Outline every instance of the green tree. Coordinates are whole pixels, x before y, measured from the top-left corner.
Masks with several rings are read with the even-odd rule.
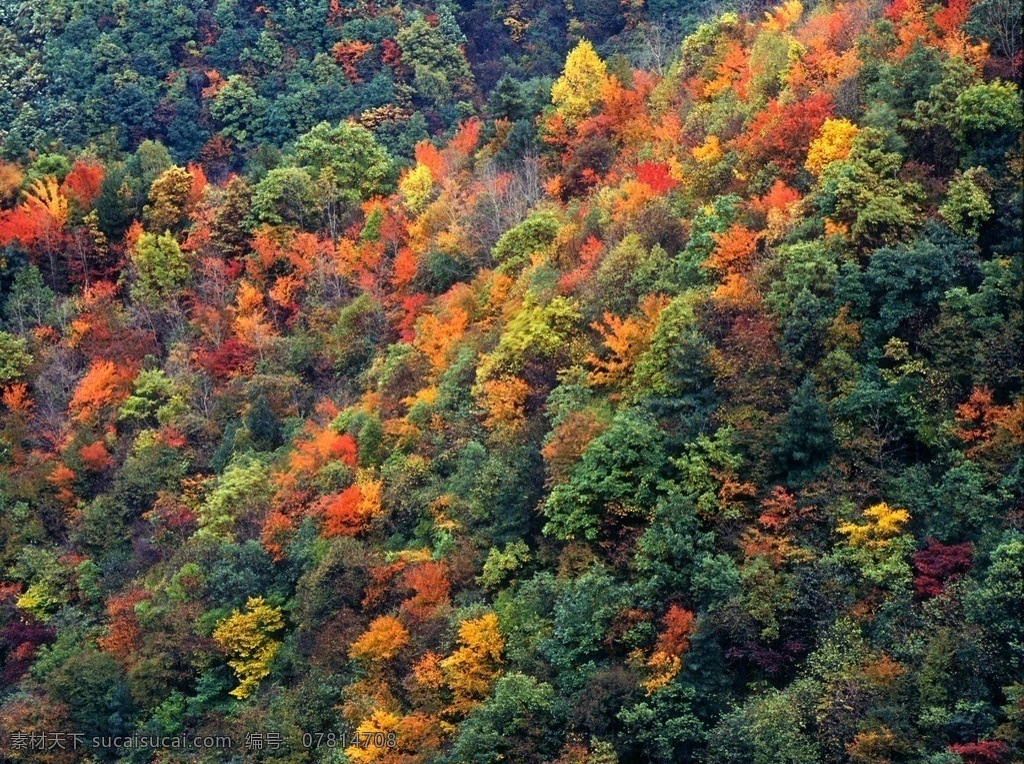
[[[706,737],[704,726],[695,713],[696,691],[676,680],[655,690],[650,696],[619,712],[618,717],[626,727],[620,738],[620,746],[629,749],[649,760],[660,762],[691,761],[698,747]]]
[[[545,305],[530,292],[525,298],[523,308],[516,312],[508,322],[495,350],[479,365],[477,377],[480,382],[500,372],[516,373],[527,361],[540,361],[549,360],[565,348],[565,344],[580,318],[575,301],[559,296],[554,297]]]
[[[226,185],[210,226],[211,240],[218,251],[223,257],[234,258],[241,257],[247,250],[249,238],[245,222],[250,213],[251,191],[247,182],[242,176],[234,176]]]
[[[795,393],[786,416],[774,450],[775,455],[787,476],[787,482],[791,485],[799,485],[813,479],[827,463],[833,451],[834,441],[831,423],[826,408],[818,397],[816,386],[812,378],[807,375]]]
[[[43,324],[54,303],[56,295],[44,282],[38,268],[33,265],[25,265],[15,273],[10,289],[3,303],[3,314],[9,325],[20,333],[25,333],[29,328]]]
[[[492,253],[494,260],[498,262],[502,271],[511,273],[516,271],[529,263],[530,256],[546,247],[553,241],[562,225],[554,211],[542,208],[535,210],[522,222],[506,231],[495,244]]]
[[[242,75],[234,74],[229,77],[210,105],[210,115],[219,123],[221,134],[241,144],[247,144],[253,137],[254,128],[262,114],[263,106],[255,91]]]
[[[548,520],[543,532],[561,539],[584,538],[590,540],[595,539],[601,524],[607,514],[645,516],[655,505],[667,460],[663,445],[664,439],[655,420],[650,415],[628,408],[617,415],[610,429],[588,444],[568,481],[555,487],[542,508]]]
[[[68,706],[72,718],[80,725],[80,729],[88,738],[95,735],[112,736],[128,733],[132,726],[134,709],[124,679],[123,669],[112,656],[91,649],[86,649],[71,656],[46,678],[46,685],[54,698]]]
[[[316,195],[313,181],[306,170],[296,167],[286,167],[271,169],[264,178],[253,187],[248,225],[253,226],[263,223],[274,226],[285,225],[296,226],[303,229],[312,228],[319,220],[321,205]]]
[[[490,697],[473,711],[460,726],[452,748],[446,760],[458,764],[488,764],[504,760],[526,762],[552,760],[557,754],[561,733],[560,705],[551,686],[533,677],[518,673],[509,673],[499,679]]]
[[[250,442],[257,451],[272,451],[281,445],[282,439],[282,434],[280,422],[270,407],[265,396],[261,394],[255,402],[250,405],[246,413],[244,422],[250,438]]]
[[[979,167],[972,167],[950,183],[946,199],[939,209],[939,213],[949,224],[951,229],[958,235],[976,237],[982,225],[993,216],[995,211],[989,200],[991,181],[986,171]]]
[[[885,130],[877,128],[864,128],[859,131],[845,160],[831,163],[822,170],[819,192],[828,214],[833,214],[850,225],[850,234],[855,242],[862,245],[894,244],[915,229],[920,219],[919,203],[924,193],[918,183],[901,181],[897,175],[903,164],[903,157],[897,152],[887,149],[888,136]]]
[[[146,232],[141,235],[131,254],[131,261],[135,271],[135,279],[131,289],[133,299],[152,308],[157,308],[177,298],[181,288],[187,283],[191,274],[191,257],[182,251],[175,237],[168,231],[161,235]]]
[[[659,498],[653,511],[650,523],[637,541],[634,562],[638,571],[643,577],[645,588],[650,589],[652,602],[658,602],[659,598],[675,592],[691,592],[692,576],[697,560],[712,543],[713,535],[701,532],[693,500],[675,486],[671,486],[664,497]]]
[[[149,228],[154,231],[177,230],[186,211],[186,204],[192,187],[193,177],[185,168],[175,166],[168,169],[155,179],[149,190],[149,203],[143,208],[143,215]]]
[[[395,170],[391,159],[385,150],[378,145],[372,133],[357,124],[341,123],[332,127],[328,122],[321,122],[297,139],[295,146],[295,160],[298,166],[305,168],[313,178],[319,177],[329,168],[329,181],[344,206],[353,206],[371,197],[389,193],[394,186]]]
[[[586,664],[597,657],[612,618],[622,604],[622,591],[602,565],[596,563],[576,578],[555,581],[555,598],[550,632],[540,645],[545,655],[558,670],[567,687],[580,687],[585,677]]]
[[[793,693],[771,690],[764,694],[753,697],[740,707],[725,716],[710,733],[708,740],[709,761],[715,764],[814,764],[821,761],[821,752],[809,733],[807,720],[801,712],[801,705]]]
[[[1024,124],[1020,94],[1016,83],[1005,83],[995,79],[991,82],[976,84],[957,95],[953,110],[955,117],[955,134],[962,153],[969,161],[975,157],[979,159],[978,163],[990,166],[1002,162],[1005,152],[1012,147]]]
[[[410,24],[399,31],[396,40],[401,51],[402,61],[413,71],[416,90],[421,97],[438,106],[450,102],[452,98],[472,93],[473,76],[466,58],[459,46],[465,40],[448,6],[443,3],[439,9],[439,22],[436,26],[429,23],[418,13]]]
[[[0,331],[0,385],[20,379],[32,363],[34,358],[27,352],[27,340],[16,337],[5,331]]]
[[[1024,599],[1024,536],[1020,532],[1011,530],[1006,532],[990,555],[988,567],[967,597],[967,612],[972,620],[977,623],[991,636],[1000,660],[1017,672],[1024,670],[1024,622],[1022,618],[1020,604]]]
[[[230,539],[237,519],[247,513],[252,514],[263,508],[271,492],[267,468],[259,461],[250,456],[234,460],[218,478],[216,486],[201,506],[199,522],[201,535]]]
[[[651,406],[659,415],[676,420],[682,427],[681,437],[703,431],[704,418],[711,410],[715,397],[714,384],[711,379],[709,356],[712,345],[699,329],[696,313],[699,297],[697,292],[689,292],[676,297],[660,312],[658,324],[651,338],[649,347],[636,363],[633,382],[633,399]]]
[[[158,412],[171,398],[174,394],[175,390],[173,382],[162,369],[141,370],[133,383],[133,390],[131,395],[122,405],[118,413],[119,420],[130,420],[134,419],[144,421],[157,418]]]

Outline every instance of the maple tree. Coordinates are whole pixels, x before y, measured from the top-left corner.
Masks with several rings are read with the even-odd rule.
[[[125,666],[131,663],[141,644],[142,630],[135,610],[136,606],[150,598],[149,592],[139,589],[111,599],[106,607],[110,622],[106,636],[99,638],[98,643],[101,649],[112,655]]]
[[[444,564],[436,562],[426,562],[409,569],[404,576],[404,583],[413,590],[413,595],[402,604],[402,610],[416,621],[423,621],[449,602],[450,583]]]
[[[322,498],[317,505],[324,516],[323,532],[325,536],[356,535],[365,529],[367,522],[379,513],[379,484],[371,482],[353,484],[339,494]]]
[[[940,594],[946,582],[956,578],[970,570],[972,565],[972,549],[970,544],[944,545],[930,538],[926,548],[913,554],[913,564],[917,571],[914,581],[915,594],[920,597],[934,597]]]
[[[74,200],[79,209],[88,209],[101,193],[101,186],[104,176],[104,170],[102,164],[77,160],[72,166],[70,171],[64,178],[60,187],[60,193]]]

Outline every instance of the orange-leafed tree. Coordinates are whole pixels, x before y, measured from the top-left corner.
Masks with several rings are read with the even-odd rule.
[[[608,428],[607,423],[603,421],[592,411],[571,412],[555,425],[541,451],[547,473],[547,481],[549,485],[556,485],[568,480],[572,467],[578,460],[589,443]]]
[[[280,475],[280,482],[285,486],[294,485],[296,479],[312,477],[315,473],[331,461],[337,460],[353,470],[357,465],[357,448],[355,440],[349,435],[336,433],[327,426],[319,426],[313,422],[309,422],[304,429],[302,435],[295,443],[295,449],[288,459],[288,470]]]
[[[82,446],[78,450],[78,454],[86,468],[94,472],[102,472],[110,466],[111,460],[103,440],[97,440]]]
[[[93,362],[86,373],[78,383],[69,403],[69,409],[75,421],[83,423],[95,422],[102,413],[111,411],[127,397],[131,380],[134,376],[131,371],[108,360],[98,360]]]
[[[330,496],[324,497],[318,501],[316,507],[324,516],[323,535],[328,537],[337,536],[353,536],[363,531],[368,520],[372,515],[372,509],[368,506],[360,486],[353,484],[341,492]]]
[[[816,138],[823,123],[832,113],[832,99],[827,93],[819,92],[789,105],[773,98],[765,109],[757,113],[737,142],[737,146],[751,167],[759,167],[772,162],[786,179],[794,177],[805,161],[809,145]]]
[[[530,392],[529,383],[517,377],[504,377],[485,381],[482,386],[481,402],[486,412],[484,425],[487,429],[507,434],[513,433],[520,428],[524,421],[524,404]]]
[[[446,567],[443,562],[424,562],[405,571],[404,582],[413,592],[413,596],[402,603],[402,611],[415,621],[421,621],[427,618],[448,603],[450,587]]]
[[[24,175],[21,168],[16,164],[0,160],[0,204],[6,204],[14,200],[21,185]]]
[[[277,562],[283,561],[285,548],[294,528],[294,524],[289,516],[277,510],[270,513],[263,522],[261,533],[261,544],[270,556]]]
[[[463,337],[469,324],[469,317],[466,311],[458,306],[452,306],[442,315],[429,314],[424,316],[417,322],[414,346],[424,354],[435,371],[441,371],[446,367],[450,353],[457,345]]]
[[[1006,420],[1011,407],[995,404],[991,390],[983,385],[974,388],[966,401],[956,408],[956,435],[968,448],[968,453],[975,454],[984,450],[984,446],[992,439],[998,426]]]
[[[355,65],[367,54],[374,46],[370,43],[358,40],[347,40],[335,44],[331,51],[335,60],[342,69],[349,81],[353,83],[362,82]]]
[[[600,334],[608,353],[602,357],[592,354],[586,360],[594,369],[589,378],[593,385],[617,385],[625,382],[635,363],[648,347],[662,310],[669,302],[663,295],[648,295],[641,304],[640,316],[621,318],[606,312],[601,322],[594,322],[591,327]]]
[[[648,695],[671,681],[681,669],[682,665],[681,657],[689,650],[689,640],[694,630],[694,613],[677,605],[671,605],[663,619],[663,630],[659,635],[652,653],[646,662],[650,674],[644,685]]]
[[[241,281],[239,285],[235,301],[234,316],[232,327],[239,340],[247,347],[257,351],[261,357],[276,333],[264,304],[264,295],[255,285],[247,281]]]
[[[107,601],[106,610],[108,621],[107,634],[99,639],[98,643],[101,649],[115,658],[126,667],[130,665],[135,654],[141,645],[142,630],[135,610],[136,606],[150,598],[150,593],[144,589],[134,589],[122,594],[113,596]]]
[[[388,616],[382,616],[373,620],[365,632],[361,635],[350,645],[349,652],[350,657],[371,664],[393,659],[409,642],[410,636],[408,631],[398,619]]]
[[[711,234],[715,244],[715,248],[711,256],[707,259],[706,265],[726,273],[742,273],[749,270],[759,237],[757,233],[739,224],[734,224],[722,234]]]

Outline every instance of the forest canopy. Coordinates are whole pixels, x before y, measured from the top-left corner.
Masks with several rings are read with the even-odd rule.
[[[426,2],[29,0],[0,6],[0,759],[35,763],[526,764],[1010,764],[1024,759],[1024,185],[1020,0],[788,0],[775,7],[752,3],[471,0]],[[130,744],[133,738],[232,741],[227,748]]]

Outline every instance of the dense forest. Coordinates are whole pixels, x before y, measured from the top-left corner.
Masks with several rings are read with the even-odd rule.
[[[517,764],[1008,764],[1024,761],[1024,254],[1021,0],[787,0],[779,7],[670,0],[263,0],[4,0],[0,16],[0,761],[59,763]]]

